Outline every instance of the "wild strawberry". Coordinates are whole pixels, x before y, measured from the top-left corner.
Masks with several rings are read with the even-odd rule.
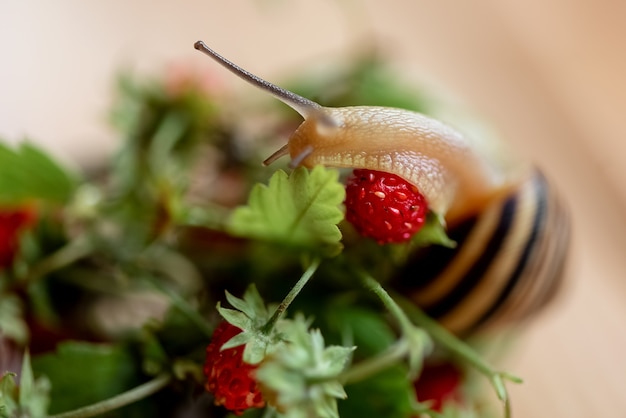
[[[424,224],[428,208],[426,200],[417,188],[398,176],[393,174],[364,169],[356,169],[347,183],[345,204],[347,212],[345,217],[357,230],[361,235],[375,239],[381,244],[388,243],[397,243],[409,240]]]
[[[35,216],[33,211],[29,208],[24,207],[13,209],[0,209],[0,270],[7,268],[12,264],[18,249],[19,243],[19,235],[21,231],[31,225],[34,221]]]
[[[207,381],[205,385],[206,390],[214,394],[216,405],[221,405],[239,415],[245,410],[251,408],[260,408],[264,406],[265,402],[255,379],[254,373],[258,366],[244,363],[242,358],[244,349],[243,345],[221,351],[221,347],[233,337],[241,332],[239,328],[227,322],[222,322],[214,331],[211,343],[207,346],[204,370]]]
[[[461,402],[460,386],[462,378],[462,373],[457,367],[449,363],[436,364],[425,365],[420,377],[414,382],[414,386],[417,398],[420,402],[430,401],[432,409],[436,411],[441,412],[443,406],[446,402],[451,401]]]

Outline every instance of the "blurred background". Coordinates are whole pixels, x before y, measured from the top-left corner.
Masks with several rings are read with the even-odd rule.
[[[261,76],[275,80],[322,60],[336,58],[364,44],[374,44],[385,51],[394,66],[407,76],[454,100],[481,117],[524,154],[538,162],[559,187],[570,204],[575,225],[569,284],[559,301],[527,330],[509,359],[508,369],[525,379],[526,384],[511,388],[515,417],[623,417],[626,404],[622,391],[626,367],[626,282],[623,278],[626,261],[626,225],[622,211],[626,205],[626,173],[623,113],[626,109],[626,3],[612,0],[487,1],[467,3],[454,1],[390,0],[385,2],[346,0],[232,0],[228,2],[187,0],[150,0],[91,2],[60,0],[53,2],[26,2],[3,0],[0,6],[0,137],[12,142],[28,137],[68,163],[84,167],[99,161],[117,146],[107,119],[115,77],[122,68],[161,74],[171,65],[189,65],[213,73],[235,89],[251,90],[193,49],[193,43],[200,38],[231,59]]]

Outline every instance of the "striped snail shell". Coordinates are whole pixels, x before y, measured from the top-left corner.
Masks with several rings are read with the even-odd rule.
[[[465,220],[448,231],[448,235],[458,244],[455,248],[432,246],[419,250],[392,281],[395,287],[413,300],[431,316],[457,335],[465,335],[507,324],[521,322],[537,312],[550,302],[559,289],[563,279],[570,234],[570,220],[567,212],[550,184],[539,170],[534,169],[504,196],[493,200],[479,213]]]
[[[415,186],[424,195],[430,209],[446,221],[449,235],[458,243],[455,249],[433,246],[416,253],[392,282],[395,286],[453,332],[463,335],[493,324],[519,321],[536,312],[550,300],[560,284],[569,242],[569,219],[554,190],[539,170],[502,152],[499,144],[464,135],[442,122],[412,111],[385,107],[367,106],[328,108],[266,81],[236,65],[198,41],[195,47],[241,78],[276,97],[300,113],[304,119],[285,145],[265,161],[267,165],[284,155],[290,155],[292,166],[312,167],[316,165],[381,171],[397,175]]]

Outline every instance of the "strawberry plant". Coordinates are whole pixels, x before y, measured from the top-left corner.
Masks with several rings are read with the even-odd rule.
[[[481,386],[465,378],[467,369],[477,371],[493,388],[509,413],[505,382],[519,379],[494,369],[467,343],[452,335],[402,296],[384,286],[415,248],[431,245],[452,245],[439,218],[429,211],[422,195],[400,179],[375,172],[357,172],[347,181],[343,172],[319,166],[312,169],[263,168],[258,165],[291,118],[265,103],[240,116],[233,110],[247,103],[208,76],[210,83],[178,68],[176,74],[145,81],[130,75],[121,76],[111,119],[120,136],[120,150],[102,165],[76,173],[28,142],[13,148],[0,143],[0,417],[176,416],[313,418],[470,416],[483,413],[481,396],[457,396],[466,385]],[[385,88],[381,62],[365,58],[345,78],[364,82],[330,101],[363,100],[369,83],[378,87],[380,103],[427,111],[427,101],[403,89]],[[458,366],[434,375],[430,366],[434,357]],[[251,130],[249,120],[265,121]]]

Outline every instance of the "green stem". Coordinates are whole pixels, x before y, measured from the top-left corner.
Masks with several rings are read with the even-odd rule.
[[[510,401],[504,383],[505,379],[515,383],[522,383],[521,379],[508,373],[496,371],[470,346],[455,336],[437,322],[428,316],[414,304],[409,301],[403,300],[403,308],[409,313],[414,322],[428,332],[432,337],[437,342],[456,357],[462,359],[488,378],[494,388],[499,399],[504,403],[505,413],[505,417],[510,417]]]
[[[381,285],[380,283],[364,271],[358,271],[357,273],[363,284],[366,288],[374,293],[381,301],[387,309],[399,323],[403,331],[407,331],[413,328],[412,322],[403,310]]]
[[[174,306],[184,315],[198,327],[207,337],[211,337],[213,333],[213,329],[208,324],[204,318],[189,304],[190,303],[177,293],[168,288],[158,280],[147,276],[146,281],[155,288],[167,296],[172,304]]]
[[[269,333],[274,326],[300,292],[308,282],[320,265],[320,259],[314,259],[298,281],[292,288],[277,308],[272,316],[263,327],[263,332]]]
[[[50,416],[49,418],[86,418],[95,416],[109,412],[147,397],[157,392],[166,386],[171,380],[170,374],[163,374],[145,383],[130,390],[103,401],[70,411]]]
[[[22,282],[22,286],[26,287],[40,279],[51,272],[67,266],[78,260],[87,256],[93,251],[93,247],[90,241],[86,239],[77,239],[70,242],[34,265],[30,270]]]
[[[385,351],[376,356],[371,357],[356,364],[341,374],[338,379],[346,384],[358,382],[374,375],[388,368],[407,355],[409,348],[404,340],[400,340],[399,342],[391,346]]]
[[[494,388],[497,395],[504,405],[505,417],[509,418],[511,413],[510,408],[510,400],[504,383],[504,379],[517,383],[521,383],[521,379],[503,372],[496,371],[490,366],[485,361],[472,347],[459,339],[426,314],[413,303],[400,297],[396,298],[404,302],[402,308],[398,304],[375,279],[363,271],[359,271],[358,275],[365,287],[377,295],[386,307],[398,321],[405,332],[414,328],[413,323],[419,326],[425,331],[437,342],[455,356],[462,359],[487,377]]]

